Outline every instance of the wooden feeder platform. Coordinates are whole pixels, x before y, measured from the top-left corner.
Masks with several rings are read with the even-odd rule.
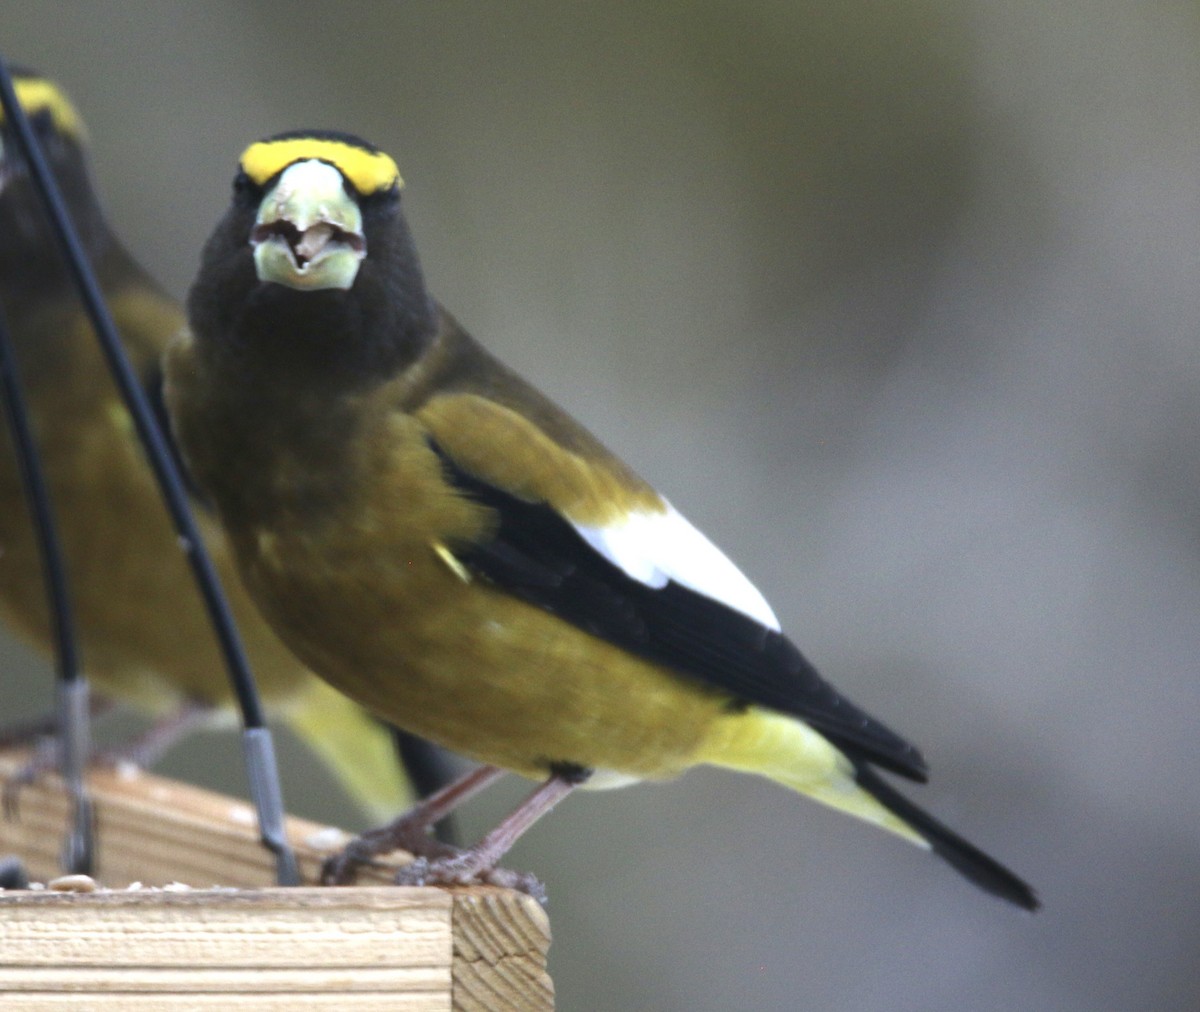
[[[274,858],[259,844],[253,812],[246,802],[144,773],[96,769],[87,777],[96,811],[97,866],[96,891],[0,890],[0,1008],[18,1010],[60,1009],[135,1012],[152,1009],[305,1010],[395,1010],[399,1012],[553,1010],[553,985],[546,968],[550,924],[539,902],[520,892],[492,887],[413,888],[390,885],[387,869],[366,869],[355,887],[274,888]],[[0,819],[0,856],[17,855],[34,880],[53,881],[60,875],[56,860],[67,823],[68,802],[58,777],[48,776],[21,791],[18,819]],[[295,818],[287,826],[306,883],[316,883],[320,862],[349,837],[340,831]],[[0,783],[9,779],[27,759],[27,752],[0,753]],[[410,858],[399,852],[389,860],[394,868]]]

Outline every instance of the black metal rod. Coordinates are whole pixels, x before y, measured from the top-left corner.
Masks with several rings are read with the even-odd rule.
[[[127,358],[101,292],[52,175],[47,166],[30,125],[18,101],[5,60],[0,57],[0,99],[63,252],[119,390],[129,410],[202,595],[226,663],[246,732],[255,731],[246,747],[247,762],[260,762],[265,750],[270,752],[270,738],[258,692],[236,626],[190,509],[186,490],[139,382]],[[263,843],[277,855],[277,875],[281,884],[298,882],[295,858],[283,832],[281,792],[276,777],[271,785],[262,785],[262,770],[251,770],[252,795],[256,801]]]
[[[59,689],[56,695],[61,739],[62,774],[73,803],[72,828],[64,847],[63,866],[69,872],[91,874],[94,866],[92,806],[85,787],[83,772],[90,754],[88,685],[82,674],[66,563],[57,529],[52,501],[30,420],[15,345],[3,314],[0,310],[0,390],[20,476],[41,559]]]

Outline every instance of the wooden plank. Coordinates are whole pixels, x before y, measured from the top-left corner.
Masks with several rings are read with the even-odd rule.
[[[252,810],[245,802],[144,773],[98,769],[88,774],[97,818],[98,879],[106,889],[92,893],[0,892],[0,1005],[6,1009],[80,1008],[136,1011],[151,1008],[464,1010],[553,1010],[553,986],[545,966],[551,935],[542,906],[525,894],[489,887],[415,889],[390,886],[389,868],[364,871],[360,887],[274,889],[274,862],[258,843]],[[0,821],[0,854],[17,853],[35,879],[53,879],[68,806],[58,778],[50,775],[21,792],[18,819]],[[343,831],[291,818],[286,826],[307,883],[315,883],[322,860],[348,838]],[[8,780],[27,758],[23,753],[0,753],[0,780]],[[131,882],[156,888],[174,882],[219,888],[125,890]],[[393,867],[409,859],[399,852],[388,863]]]
[[[554,1006],[554,986],[546,969],[546,955],[550,944],[549,923],[540,904],[527,895],[510,890],[473,890],[456,892],[453,910],[453,933],[454,955],[452,963],[454,1008],[463,1012],[491,1012],[498,1009],[522,1009],[551,1010]]]
[[[307,1007],[380,1007],[385,997],[402,1010],[451,1009],[451,896],[438,890],[377,887],[357,889],[299,889],[103,892],[88,894],[17,892],[0,895],[0,990],[5,1008],[20,1008],[27,998],[35,1008],[53,995],[122,996],[168,996],[188,1003],[194,995],[224,996],[233,1010],[283,1006],[294,999],[307,998]]]
[[[133,769],[98,768],[89,772],[88,782],[95,801],[97,832],[97,877],[109,888],[120,888],[137,880],[155,886],[178,880],[199,887],[216,884],[241,888],[267,887],[274,884],[274,863],[258,842],[255,816],[249,803]],[[0,851],[20,853],[33,877],[48,879],[58,875],[58,845],[67,823],[68,803],[59,778],[50,774],[20,792],[17,819],[0,821]],[[288,818],[287,830],[298,856],[305,882],[316,883],[321,859],[349,837],[339,831],[304,820]],[[24,753],[0,753],[0,781],[8,781],[28,758]],[[388,881],[386,872],[373,876],[376,882]]]

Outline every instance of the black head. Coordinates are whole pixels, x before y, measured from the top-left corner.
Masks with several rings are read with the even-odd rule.
[[[308,367],[326,374],[382,378],[418,354],[433,328],[434,312],[400,205],[402,182],[393,160],[372,145],[345,133],[294,130],[251,145],[240,158],[230,206],[205,247],[200,271],[189,297],[189,315],[197,340],[261,362],[270,369],[285,361],[294,369]]]
[[[86,247],[95,257],[110,239],[88,172],[85,155],[86,133],[74,106],[58,85],[30,71],[14,70],[13,81],[18,100],[30,121],[40,147],[66,201],[68,209]],[[35,190],[12,128],[0,111],[0,284],[8,289],[26,291],[38,285],[59,283],[65,273],[47,217]]]

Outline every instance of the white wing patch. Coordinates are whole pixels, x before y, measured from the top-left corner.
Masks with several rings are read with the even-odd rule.
[[[780,630],[778,619],[763,596],[737,567],[696,528],[664,500],[665,512],[633,512],[617,523],[605,526],[572,525],[590,546],[632,578],[658,590],[671,581],[724,604],[776,631]]]

